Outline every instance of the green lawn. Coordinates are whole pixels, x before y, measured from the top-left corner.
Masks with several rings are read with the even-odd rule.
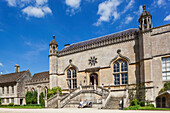
[[[0,108],[16,108],[29,109],[40,109],[45,107],[43,106],[32,106],[34,105],[28,106],[30,105],[22,106],[24,105],[16,106],[10,106],[4,105],[0,105]]]
[[[170,108],[161,108],[149,107],[139,107],[138,111],[139,110],[170,110]]]

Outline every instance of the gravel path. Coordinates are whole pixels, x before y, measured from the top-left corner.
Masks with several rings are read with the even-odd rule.
[[[93,108],[77,109],[79,108],[72,108],[56,109],[14,109],[0,108],[0,113],[170,113],[170,111],[139,111],[131,110],[133,111],[127,110],[101,110]]]

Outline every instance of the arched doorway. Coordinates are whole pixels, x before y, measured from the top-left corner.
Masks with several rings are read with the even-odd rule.
[[[98,75],[96,73],[92,73],[90,76],[90,84],[93,85],[95,84],[98,85]]]
[[[166,98],[164,96],[162,99],[162,108],[165,108],[166,106]]]

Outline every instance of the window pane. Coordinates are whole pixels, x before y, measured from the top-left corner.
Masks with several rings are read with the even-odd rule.
[[[72,73],[73,78],[76,78],[76,70],[74,69],[73,68]]]
[[[122,80],[122,84],[127,84],[127,73],[123,73],[122,75],[122,79],[120,80]]]
[[[73,88],[77,88],[77,80],[75,79],[73,79]]]
[[[119,72],[119,63],[115,62],[117,63],[114,63],[114,72]]]
[[[167,76],[170,76],[170,72],[167,72]]]
[[[166,67],[166,63],[164,63],[163,65],[162,63],[162,68],[165,68]]]
[[[121,64],[121,71],[127,71],[127,64],[124,60]]]
[[[170,57],[169,57],[165,60],[168,62],[170,62]]]
[[[117,74],[115,75],[114,76],[114,84],[116,85],[120,85],[120,76],[121,75]]]
[[[70,68],[67,72],[67,78],[71,78],[71,71]]]
[[[167,76],[167,80],[170,80],[170,76]]]
[[[164,72],[163,71],[162,76],[166,76],[166,72]]]
[[[166,77],[163,76],[163,80],[166,80]]]
[[[69,87],[71,90],[71,80],[67,80],[68,89]]]

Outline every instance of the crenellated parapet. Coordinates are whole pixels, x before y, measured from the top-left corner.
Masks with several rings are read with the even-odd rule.
[[[166,24],[168,25],[165,25],[153,28],[151,35],[151,36],[160,34],[168,32],[170,32],[170,24]]]
[[[25,82],[26,84],[27,85],[34,84],[47,83],[49,82],[49,78],[41,78],[43,79],[31,80]]]
[[[127,41],[134,40],[136,38],[137,38],[138,33],[138,29],[130,29],[128,30],[116,33],[101,37],[85,41],[73,44],[62,49],[58,54],[58,56],[62,56],[74,53],[83,51],[92,49],[101,47],[110,45],[119,43]]]

